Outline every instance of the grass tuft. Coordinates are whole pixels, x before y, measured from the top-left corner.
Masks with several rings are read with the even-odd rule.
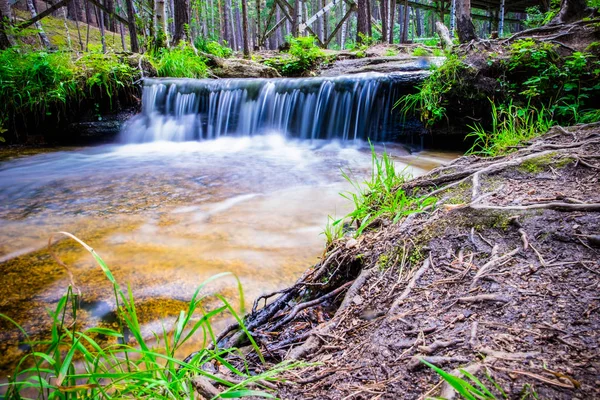
[[[357,224],[356,236],[360,235],[370,224],[380,218],[390,218],[394,224],[404,216],[420,211],[436,202],[436,198],[425,196],[414,196],[403,190],[401,186],[409,177],[405,170],[397,172],[394,162],[385,151],[380,158],[376,153],[374,147],[370,142],[372,157],[372,169],[370,179],[360,183],[349,176],[347,172],[342,172],[343,177],[353,186],[354,192],[342,193],[343,197],[353,202],[355,210],[346,216]],[[338,220],[333,225],[338,225],[342,222]]]

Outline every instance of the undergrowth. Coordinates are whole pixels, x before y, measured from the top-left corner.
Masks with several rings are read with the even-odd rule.
[[[45,51],[23,52],[16,48],[0,51],[0,97],[3,101],[0,107],[0,123],[7,124],[17,116],[30,116],[29,124],[56,113],[58,118],[67,114],[70,107],[79,103],[87,97],[96,101],[99,97],[107,97],[109,102],[124,88],[132,86],[138,72],[116,54],[86,53],[77,59],[67,52],[49,52]]]
[[[81,328],[78,318],[80,296],[74,287],[70,286],[53,311],[49,312],[53,324],[47,340],[31,340],[23,328],[7,315],[0,315],[18,328],[31,350],[19,361],[14,372],[3,386],[7,387],[7,398],[19,399],[23,395],[30,396],[32,392],[39,398],[56,399],[120,399],[125,398],[176,399],[197,397],[191,380],[196,376],[202,376],[224,385],[226,389],[220,393],[219,398],[237,398],[250,396],[274,398],[260,382],[275,381],[279,373],[297,367],[299,363],[282,363],[259,373],[251,371],[242,352],[235,348],[211,350],[205,346],[189,360],[181,361],[176,356],[177,350],[193,337],[201,334],[205,345],[207,340],[215,340],[211,319],[221,315],[232,315],[247,335],[254,350],[264,362],[259,348],[245,327],[242,319],[228,300],[220,294],[211,295],[221,304],[212,310],[205,310],[203,305],[209,296],[200,292],[211,282],[224,277],[234,277],[237,281],[240,303],[240,308],[243,312],[243,291],[239,279],[231,273],[221,273],[210,278],[201,284],[193,294],[187,310],[182,310],[171,333],[165,327],[149,341],[144,337],[131,288],[123,289],[115,279],[107,265],[93,249],[71,234],[60,232],[80,243],[93,257],[113,287],[118,329],[103,327]],[[202,366],[214,362],[237,378],[232,382]],[[236,367],[226,359],[231,355],[242,362]],[[102,341],[98,338],[109,338],[113,340]]]
[[[450,55],[442,66],[434,70],[419,88],[417,93],[406,95],[395,104],[403,115],[417,114],[428,129],[432,129],[445,119],[450,124],[459,122],[472,132],[466,137],[475,141],[469,152],[490,156],[501,155],[544,133],[554,124],[569,125],[600,121],[600,61],[591,44],[585,52],[574,51],[568,56],[559,55],[556,44],[536,41],[532,39],[522,39],[511,44],[505,56],[500,57],[492,52],[488,61],[489,75],[498,77],[493,85],[489,79],[484,83],[478,81],[474,71],[456,55]],[[482,121],[473,125],[463,120],[467,110],[478,110],[474,117]],[[484,106],[486,96],[480,85],[486,87],[490,101],[490,107]],[[480,113],[490,112],[489,117]]]
[[[283,76],[299,76],[317,67],[320,62],[326,59],[325,54],[321,48],[317,46],[314,36],[301,36],[299,37],[287,36],[286,40],[289,44],[289,48],[287,56],[273,58],[265,60],[265,64],[274,68]]]

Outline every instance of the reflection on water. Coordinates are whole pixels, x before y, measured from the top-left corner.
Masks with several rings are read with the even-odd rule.
[[[130,283],[148,333],[161,327],[158,321],[172,321],[199,283],[218,272],[231,271],[240,277],[248,299],[291,283],[311,264],[317,260],[323,249],[324,238],[320,235],[329,214],[340,216],[349,211],[347,202],[337,193],[350,189],[341,177],[340,168],[366,178],[370,167],[370,151],[365,144],[342,145],[336,142],[314,141],[289,141],[273,136],[226,138],[213,141],[176,143],[166,142],[89,148],[75,151],[43,154],[0,163],[0,313],[8,314],[36,336],[48,328],[45,308],[53,308],[69,284],[68,275],[51,257],[45,246],[52,232],[63,230],[71,232],[89,243],[107,262],[120,284]],[[61,258],[73,268],[76,283],[83,294],[82,320],[89,324],[102,320],[110,324],[110,313],[114,306],[110,286],[88,254],[72,241],[61,240],[54,246]],[[411,155],[397,144],[386,149],[403,164],[415,164],[409,170],[416,175],[454,157],[454,154],[423,153]],[[15,344],[19,339],[18,331],[4,321],[0,321],[0,369],[5,370],[21,353]],[[236,287],[231,280],[214,283],[212,289],[233,295]]]

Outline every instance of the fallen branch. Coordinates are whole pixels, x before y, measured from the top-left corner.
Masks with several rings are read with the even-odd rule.
[[[458,302],[468,303],[483,302],[487,301],[494,302],[500,302],[507,303],[511,300],[509,297],[498,294],[480,294],[482,295],[470,296],[462,297],[458,299]]]
[[[430,266],[430,259],[428,255],[423,263],[421,267],[414,275],[402,293],[393,303],[388,311],[388,315],[392,315],[396,313],[401,303],[407,298],[419,279]]]

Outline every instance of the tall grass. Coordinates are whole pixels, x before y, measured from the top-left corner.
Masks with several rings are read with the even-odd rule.
[[[191,46],[184,44],[172,49],[162,48],[152,56],[152,62],[157,70],[158,76],[165,77],[176,77],[199,78],[203,78],[207,76],[208,70],[204,59],[197,54]]]
[[[107,96],[109,100],[124,88],[132,86],[137,73],[132,67],[115,54],[88,53],[77,59],[67,52],[56,52],[52,53],[44,51],[24,52],[12,48],[0,52],[0,97],[2,101],[0,108],[0,124],[7,126],[17,116],[23,118],[29,124],[34,120],[42,120],[47,116],[54,114],[65,114],[74,112],[71,108],[87,98],[97,102],[97,97]]]
[[[343,197],[353,202],[354,210],[345,217],[357,223],[356,237],[360,235],[371,223],[381,217],[390,218],[394,224],[401,218],[412,213],[421,211],[426,207],[435,203],[436,198],[425,196],[415,196],[406,192],[401,186],[409,177],[406,170],[396,171],[395,163],[385,151],[380,158],[376,153],[373,144],[370,143],[372,162],[371,175],[369,179],[361,183],[351,178],[346,172],[342,172],[343,177],[351,184],[354,190],[353,192],[342,193]],[[341,221],[334,221],[334,225],[339,225]]]
[[[187,309],[180,312],[173,331],[169,333],[166,328],[154,336],[155,344],[151,343],[143,336],[131,288],[123,289],[115,279],[107,265],[91,247],[69,233],[61,232],[81,244],[93,257],[113,287],[118,325],[118,329],[99,327],[81,330],[77,321],[79,297],[70,286],[65,296],[60,299],[55,310],[50,312],[52,327],[48,340],[30,340],[24,329],[6,314],[0,316],[14,324],[20,330],[31,350],[18,363],[7,385],[7,397],[16,399],[33,392],[37,398],[58,399],[111,399],[115,398],[182,399],[196,398],[191,380],[195,375],[202,375],[227,387],[218,397],[225,398],[236,398],[245,396],[274,397],[261,385],[261,381],[273,381],[280,372],[293,368],[296,364],[280,364],[260,374],[252,374],[245,360],[237,367],[227,360],[227,356],[235,355],[237,359],[246,360],[238,349],[203,349],[187,362],[176,359],[176,351],[193,337],[201,333],[206,344],[207,339],[215,340],[210,318],[229,313],[234,316],[246,333],[255,352],[262,358],[260,351],[230,302],[220,295],[215,295],[221,305],[209,311],[204,310],[203,303],[209,296],[200,293],[205,286],[218,279],[233,276],[237,281],[241,306],[243,310],[243,291],[239,279],[229,272],[213,276],[201,284],[194,293]],[[205,370],[203,365],[213,362],[221,365],[237,378],[234,383]],[[113,338],[109,344],[100,341],[98,337]]]
[[[546,132],[553,124],[552,115],[545,108],[537,109],[531,106],[523,107],[516,106],[510,101],[506,107],[498,108],[492,100],[490,100],[492,111],[492,123],[491,130],[486,130],[479,124],[468,127],[473,131],[465,137],[475,139],[474,143],[467,153],[488,156],[495,156],[507,153],[515,149],[521,144],[538,136]]]

